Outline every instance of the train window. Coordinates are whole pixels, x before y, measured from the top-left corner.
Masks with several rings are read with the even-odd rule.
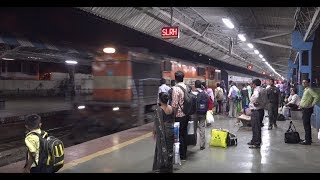
[[[6,65],[5,61],[0,61],[1,62],[1,66],[2,72],[6,72]]]
[[[171,71],[172,69],[172,63],[169,61],[164,61],[163,65],[164,69],[164,71]]]
[[[8,72],[21,72],[21,63],[18,61],[9,61],[7,62],[8,68]]]
[[[220,81],[221,79],[221,72],[216,72],[216,80]]]
[[[205,68],[197,67],[197,75],[200,76],[204,76],[206,72],[205,73]]]
[[[309,56],[308,58],[309,54],[309,51],[305,50],[306,51],[302,51],[302,62],[301,62],[303,66],[308,66],[309,62]]]

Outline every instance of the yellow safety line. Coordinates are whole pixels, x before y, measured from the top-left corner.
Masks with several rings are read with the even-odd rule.
[[[129,145],[146,138],[152,136],[152,132],[145,134],[130,140],[119,144],[103,150],[97,152],[87,156],[77,159],[66,164],[63,167],[60,171],[62,171],[68,169],[77,165],[83,163],[99,156],[104,155]]]

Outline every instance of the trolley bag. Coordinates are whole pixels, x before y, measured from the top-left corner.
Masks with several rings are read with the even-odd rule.
[[[197,140],[196,123],[195,121],[188,121],[188,126],[187,128],[188,132],[186,141],[187,145],[195,145],[197,144]]]
[[[211,133],[211,137],[210,146],[221,147],[222,147],[226,148],[227,146],[227,142],[228,132],[229,134],[228,130],[220,129],[212,129]]]
[[[300,142],[301,140],[299,134],[296,130],[295,126],[294,126],[292,121],[290,121],[290,124],[288,129],[285,133],[285,135],[284,139],[285,143],[292,144],[296,144]],[[295,128],[293,129],[292,130],[292,125]]]

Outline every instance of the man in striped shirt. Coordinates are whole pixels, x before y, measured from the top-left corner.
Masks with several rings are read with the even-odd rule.
[[[183,81],[184,77],[184,73],[181,71],[177,71],[175,74],[175,79],[177,83],[176,86],[172,87],[172,104],[171,104],[175,111],[175,120],[176,122],[180,122],[179,135],[180,147],[179,152],[180,150],[180,159],[182,160],[186,160],[187,144],[186,145],[187,133],[187,129],[188,121],[189,117],[184,114],[182,110],[183,109],[184,101],[184,94],[183,90],[179,87],[177,86],[180,86],[186,90],[188,92],[187,86],[186,85]]]

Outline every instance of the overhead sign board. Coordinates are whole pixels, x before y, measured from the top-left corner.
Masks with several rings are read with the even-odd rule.
[[[175,38],[179,38],[179,28],[177,27],[163,27],[161,31],[162,38],[166,39]]]

